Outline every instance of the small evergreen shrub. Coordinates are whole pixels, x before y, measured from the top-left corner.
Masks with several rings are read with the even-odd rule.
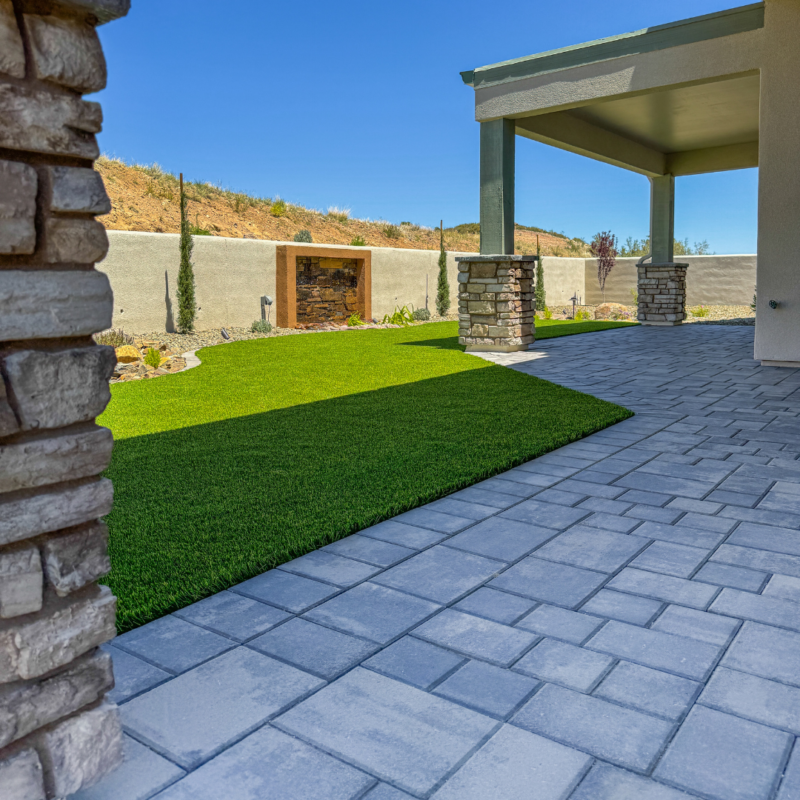
[[[261,319],[254,321],[251,325],[251,332],[255,333],[259,333],[266,334],[270,333],[272,329],[272,325],[265,320]]]
[[[546,306],[543,313],[544,319],[548,320],[552,319],[552,310],[547,307]]]
[[[591,312],[587,310],[577,310],[574,317],[575,321],[585,321],[593,319],[593,316]]]
[[[696,308],[691,309],[692,316],[702,318],[708,316],[710,312],[708,308],[701,305]]]
[[[116,348],[126,345],[134,346],[135,342],[133,337],[127,334],[121,329],[111,329],[94,334],[93,338],[96,344],[111,346]]]
[[[362,247],[366,246],[366,242],[362,236],[359,235],[355,237],[350,241],[350,246],[357,247]]]
[[[544,275],[542,258],[540,251],[539,238],[537,235],[536,252],[537,258],[535,282],[535,310],[541,312],[546,308],[546,294],[544,282]]]
[[[439,272],[438,274],[436,304],[437,313],[442,317],[446,316],[450,307],[450,290],[447,272],[447,258],[443,238],[443,229],[440,229],[440,254],[438,262]]]
[[[275,217],[280,217],[284,216],[287,212],[288,208],[286,202],[281,199],[277,199],[271,204],[270,213]]]
[[[431,317],[430,311],[426,308],[420,308],[414,310],[412,316],[414,320],[419,321],[430,321]]]
[[[161,363],[161,355],[160,351],[150,347],[147,351],[143,359],[144,363],[155,368],[159,367]]]
[[[311,234],[308,230],[300,230],[294,237],[293,241],[300,243],[313,243],[313,238]]]
[[[757,305],[757,287],[754,287],[754,293],[752,301],[750,305],[750,307],[754,314],[756,313]]]
[[[180,215],[181,221],[180,244],[180,264],[177,284],[178,314],[177,326],[180,333],[187,333],[193,331],[196,314],[195,280],[191,258],[193,247],[193,243],[190,224],[187,211],[187,197],[183,187],[183,179],[181,174],[180,187]]]

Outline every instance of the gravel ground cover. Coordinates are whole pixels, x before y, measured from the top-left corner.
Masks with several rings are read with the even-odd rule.
[[[106,580],[119,599],[118,622],[121,631],[131,629],[345,536],[498,473],[631,416],[631,412],[619,406],[464,354],[457,343],[457,323],[446,322],[389,330],[271,337],[200,350],[201,366],[153,381],[119,383],[112,386],[112,401],[99,422],[113,429],[116,441],[108,476],[115,482],[115,505],[109,519],[112,571]],[[589,322],[543,325],[539,338],[549,332],[621,327],[616,323]]]

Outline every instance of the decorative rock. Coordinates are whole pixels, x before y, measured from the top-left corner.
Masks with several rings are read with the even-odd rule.
[[[100,132],[102,125],[102,112],[99,103],[84,101],[72,94],[57,95],[50,92],[11,84],[0,84],[0,147],[59,155],[71,155],[87,159],[95,159],[100,153],[95,137],[91,135]]]
[[[43,575],[40,555],[37,547],[30,546],[23,549],[0,552],[0,618],[10,618],[39,611],[42,606]]]
[[[111,567],[107,550],[108,538],[108,530],[105,524],[97,522],[82,530],[52,538],[46,541],[43,548],[44,564],[48,581],[53,585],[57,594],[62,597],[81,588],[109,572]]]
[[[52,352],[27,350],[13,353],[3,361],[8,383],[14,394],[22,430],[54,428],[92,420],[102,412],[110,399],[108,384],[116,362],[113,348],[104,346],[91,346]]]
[[[25,78],[26,66],[23,42],[18,28],[14,11],[11,0],[0,0],[0,71],[17,78]]]
[[[111,432],[105,428],[96,428],[88,431],[63,433],[48,438],[29,440],[0,446],[0,492],[9,492],[93,476],[102,472],[110,462],[113,439]]]
[[[107,275],[97,271],[43,271],[0,270],[0,341],[82,336],[107,329],[111,326],[113,308],[112,304],[113,296]],[[0,109],[0,128],[2,125],[2,113]]]
[[[108,240],[105,228],[100,221],[70,218],[62,219],[52,217],[45,220],[45,235],[44,260],[50,263],[74,262],[79,263],[95,263],[105,258],[108,250]]]
[[[622,319],[626,319],[630,318],[630,313],[624,305],[610,302],[601,304],[595,309],[594,316],[595,320]]]
[[[36,211],[37,175],[33,167],[25,164],[0,159],[0,254],[29,254],[34,252],[36,245],[35,217]]]
[[[99,587],[96,595],[57,609],[47,616],[14,626],[4,628],[0,633],[0,683],[32,679],[65,665],[92,649],[114,637],[116,600],[107,587]]]
[[[46,491],[32,496],[0,501],[0,545],[16,542],[42,533],[46,533],[81,524],[110,513],[113,497],[113,486],[107,478],[89,483]]]
[[[122,731],[116,705],[106,702],[98,707],[66,720],[40,736],[45,766],[55,797],[64,797],[92,785],[118,767],[123,762],[123,748]]]
[[[6,759],[0,761],[0,785],[3,789],[3,800],[45,800],[46,796],[44,787],[42,766],[36,751],[32,749],[26,749]]]
[[[8,436],[19,431],[20,426],[16,416],[8,401],[5,382],[1,374],[0,377],[0,437]]]
[[[141,354],[137,348],[131,345],[124,345],[115,349],[117,363],[134,363],[141,360]]]
[[[111,211],[111,203],[104,186],[102,176],[96,171],[88,168],[66,167],[51,167],[49,170],[52,187],[51,211],[59,213],[71,213],[75,212],[97,214],[105,214]]]
[[[107,80],[107,68],[101,45],[94,27],[82,20],[62,18],[54,15],[42,16],[25,14],[24,20],[31,46],[32,61],[37,78],[69,87],[83,93],[97,92],[105,88]]]
[[[80,11],[88,12],[97,18],[99,24],[103,24],[112,20],[120,18],[126,15],[130,8],[130,0],[62,0],[62,4]]]
[[[12,685],[0,691],[0,748],[17,740],[41,727],[70,714],[96,701],[114,685],[111,656],[98,649],[92,654],[77,661],[62,672],[44,680]]]

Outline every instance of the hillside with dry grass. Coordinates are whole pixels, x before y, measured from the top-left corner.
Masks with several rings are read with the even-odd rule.
[[[188,210],[195,234],[292,242],[299,231],[308,230],[315,243],[420,249],[439,249],[439,230],[405,222],[391,223],[384,220],[366,220],[351,218],[348,210],[331,207],[325,212],[287,203],[279,198],[260,198],[224,189],[205,182],[187,182]],[[112,204],[112,212],[98,219],[110,230],[178,233],[180,228],[179,183],[177,176],[165,172],[156,165],[129,165],[120,160],[101,157],[95,165],[104,178]],[[518,225],[515,238],[517,254],[535,254],[538,235],[542,255],[587,256],[588,248],[585,242],[555,233]],[[445,247],[451,251],[474,252],[479,251],[479,227],[477,222],[444,229]]]

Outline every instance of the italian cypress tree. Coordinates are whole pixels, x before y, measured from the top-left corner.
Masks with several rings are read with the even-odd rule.
[[[544,312],[546,307],[546,295],[544,283],[544,279],[543,266],[540,252],[539,237],[537,236],[536,254],[537,256],[536,275],[535,290],[535,311]]]
[[[182,333],[187,333],[193,331],[196,312],[195,287],[195,281],[191,259],[193,244],[190,225],[187,212],[187,199],[183,186],[183,176],[181,172],[180,179],[180,207],[181,221],[180,244],[180,266],[178,276],[177,296],[178,300],[178,330]]]
[[[450,306],[450,290],[447,273],[447,258],[444,246],[443,233],[443,220],[440,224],[440,254],[438,264],[439,268],[437,292],[436,303],[437,313],[442,317],[446,315]]]

